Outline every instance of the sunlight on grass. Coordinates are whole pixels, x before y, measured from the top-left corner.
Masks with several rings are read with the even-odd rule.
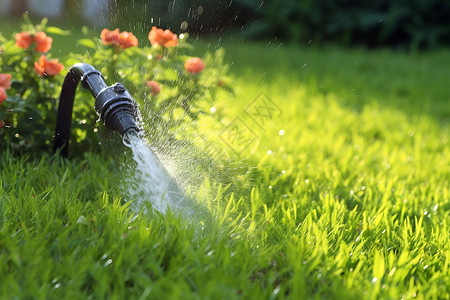
[[[82,160],[62,163],[47,157],[40,159],[17,159],[3,153],[0,159],[0,297],[73,298],[135,298],[268,299],[340,298],[345,299],[411,298],[426,299],[448,298],[450,287],[449,217],[450,201],[449,89],[444,81],[450,78],[448,50],[432,54],[400,54],[387,51],[367,52],[360,50],[312,49],[258,45],[232,45],[224,43],[234,79],[235,97],[220,93],[214,108],[224,116],[220,124],[204,119],[194,133],[203,138],[195,144],[215,158],[206,174],[188,174],[187,181],[202,182],[193,192],[195,199],[205,207],[207,214],[195,220],[184,220],[174,212],[164,215],[153,213],[133,215],[123,199],[118,163],[107,154],[97,155],[88,152]],[[236,149],[221,135],[235,118],[248,129],[243,137],[244,147]],[[277,107],[269,117],[257,120],[248,108],[263,93]]]

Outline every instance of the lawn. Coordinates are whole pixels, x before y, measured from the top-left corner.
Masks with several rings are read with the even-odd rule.
[[[292,299],[323,298],[346,299],[446,299],[450,298],[450,233],[449,229],[450,203],[450,91],[448,87],[450,51],[443,50],[427,53],[398,53],[388,50],[370,51],[306,45],[300,47],[271,43],[248,43],[236,38],[197,41],[194,45],[203,51],[224,47],[236,96],[219,93],[214,108],[223,118],[220,123],[204,118],[187,135],[200,151],[180,154],[167,163],[177,178],[190,187],[192,198],[203,207],[196,217],[188,219],[174,212],[160,214],[144,204],[139,211],[131,209],[126,184],[131,175],[124,171],[123,149],[104,149],[104,153],[87,153],[70,161],[47,156],[15,158],[2,150],[0,161],[0,298],[72,299],[77,298],[195,299]],[[195,168],[206,151],[209,164],[204,168]]]

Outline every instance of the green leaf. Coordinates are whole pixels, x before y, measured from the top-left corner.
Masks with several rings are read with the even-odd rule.
[[[236,95],[233,89],[230,85],[226,84],[224,84],[219,88],[221,88],[229,93],[234,96],[236,96]]]
[[[72,33],[68,30],[64,30],[60,28],[52,26],[51,27],[47,27],[46,30],[47,33],[50,33],[63,36],[67,36],[71,34]]]
[[[89,39],[80,39],[79,41],[78,39],[78,44],[79,44],[86,47],[93,49],[96,49],[96,46],[93,40]]]
[[[39,25],[41,30],[44,30],[45,29],[48,22],[48,19],[44,17]]]

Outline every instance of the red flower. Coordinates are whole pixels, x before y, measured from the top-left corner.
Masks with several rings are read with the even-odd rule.
[[[178,39],[177,35],[173,33],[169,30],[168,29],[163,31],[163,30],[153,26],[150,32],[149,33],[148,38],[150,41],[152,45],[159,45],[167,48],[170,47],[174,47],[178,44]]]
[[[39,59],[39,62],[35,62],[34,64],[35,70],[41,77],[44,76],[48,76],[55,75],[62,71],[65,67],[60,63],[59,63],[58,59],[47,60],[46,56],[42,55]]]
[[[126,49],[126,48],[138,46],[138,41],[136,37],[131,33],[126,31],[120,33],[118,28],[113,31],[111,31],[106,28],[102,30],[101,35],[101,42],[105,45],[112,45],[120,47],[122,49]]]
[[[151,95],[154,96],[155,96],[159,94],[161,89],[159,83],[155,81],[147,81],[146,84],[149,87]]]
[[[120,48],[125,49],[130,47],[134,47],[138,46],[138,39],[132,33],[125,31],[119,34],[119,44]]]
[[[194,58],[188,58],[185,63],[184,66],[187,72],[193,74],[199,73],[200,72],[204,70],[205,66],[205,65],[201,59],[197,57],[192,57]]]
[[[22,33],[17,33],[15,36],[16,42],[15,46],[21,47],[25,49],[28,49],[33,42],[33,38],[31,34],[28,32],[20,32]]]
[[[7,97],[7,94],[5,89],[2,87],[0,87],[0,106]]]
[[[11,77],[13,77],[9,74],[0,73],[0,87],[3,87],[5,89],[9,89],[11,86]]]
[[[35,49],[37,52],[46,53],[51,49],[51,47],[53,39],[45,34],[44,32],[40,31],[41,32],[37,32],[34,36],[34,40],[36,43],[36,47]]]

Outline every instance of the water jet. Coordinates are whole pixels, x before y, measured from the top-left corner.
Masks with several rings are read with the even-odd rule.
[[[144,201],[152,202],[152,207],[160,212],[165,213],[167,209],[174,209],[186,215],[191,215],[191,206],[183,191],[167,171],[162,163],[149,146],[147,142],[140,133],[140,129],[137,123],[138,108],[136,103],[127,90],[120,82],[107,87],[101,73],[89,64],[80,63],[72,66],[69,70],[63,82],[58,109],[54,141],[54,152],[60,151],[61,156],[67,157],[70,135],[73,107],[77,86],[80,81],[83,87],[90,91],[95,100],[94,108],[108,129],[119,132],[122,136],[125,145],[131,148],[135,167],[131,168],[132,172],[132,181],[128,187],[128,194],[134,201],[136,207],[138,211]]]

